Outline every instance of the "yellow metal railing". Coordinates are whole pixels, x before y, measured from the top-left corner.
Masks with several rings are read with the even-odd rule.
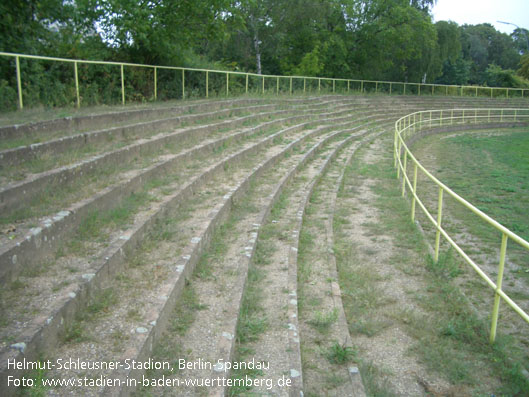
[[[14,58],[18,97],[18,106],[21,110],[24,106],[22,84],[23,78],[20,65],[20,59],[39,60],[68,63],[73,65],[73,77],[75,81],[76,101],[77,108],[81,106],[78,65],[83,64],[107,65],[120,67],[121,91],[121,102],[125,105],[125,68],[145,68],[153,70],[153,98],[157,100],[158,88],[158,70],[176,70],[181,71],[182,92],[181,97],[186,98],[186,72],[199,72],[204,74],[205,86],[203,95],[207,98],[210,93],[209,82],[211,74],[225,75],[225,89],[226,95],[230,95],[230,76],[245,76],[245,93],[249,93],[249,76],[261,79],[261,87],[256,88],[261,92],[265,93],[265,80],[270,81],[275,88],[268,92],[280,93],[280,81],[288,81],[290,95],[295,91],[294,81],[303,82],[303,92],[307,92],[307,82],[317,83],[319,93],[322,89],[322,81],[332,85],[333,94],[338,90],[337,83],[342,83],[343,92],[357,91],[362,92],[382,92],[390,94],[395,93],[423,95],[432,95],[487,96],[494,97],[503,95],[508,98],[515,96],[524,98],[529,93],[529,89],[517,88],[484,87],[401,82],[350,79],[300,76],[263,75],[252,73],[166,66],[104,61],[82,60],[0,52],[0,57]]]
[[[436,110],[422,111],[409,114],[397,120],[395,124],[394,147],[394,164],[397,169],[397,178],[402,177],[402,195],[404,196],[407,185],[412,195],[411,212],[411,220],[415,221],[415,212],[417,203],[436,230],[434,261],[438,261],[439,255],[440,237],[443,236],[448,242],[495,292],[490,337],[491,344],[495,341],[500,299],[501,298],[529,324],[529,317],[502,289],[502,285],[507,245],[510,239],[529,251],[529,243],[487,215],[457,194],[440,181],[421,165],[406,145],[406,140],[421,130],[457,125],[503,122],[529,122],[529,109],[451,109],[449,110]],[[446,193],[501,233],[500,256],[496,284],[492,281],[446,231],[442,226],[443,196]],[[438,201],[436,218],[430,213],[417,193],[417,183],[418,171],[420,171],[438,187]],[[411,164],[413,168],[413,176],[411,181],[408,175],[408,168]]]

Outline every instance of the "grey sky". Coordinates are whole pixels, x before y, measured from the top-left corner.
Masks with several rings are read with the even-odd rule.
[[[433,8],[434,21],[445,20],[451,20],[461,25],[466,23],[473,25],[483,23],[489,23],[495,26],[497,30],[510,34],[515,28],[514,26],[501,24],[497,23],[498,20],[512,23],[529,30],[529,0],[437,0],[437,4]]]

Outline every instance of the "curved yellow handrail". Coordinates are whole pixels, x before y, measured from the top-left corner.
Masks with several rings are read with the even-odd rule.
[[[508,229],[460,196],[429,172],[414,156],[406,144],[406,140],[416,133],[424,130],[457,126],[465,126],[469,124],[514,123],[529,123],[529,109],[517,108],[482,108],[480,109],[457,109],[420,111],[409,114],[396,121],[395,125],[394,148],[394,164],[397,169],[397,177],[402,176],[402,195],[404,195],[407,185],[412,195],[411,218],[415,220],[415,207],[417,203],[425,214],[427,218],[436,228],[435,250],[434,261],[438,262],[440,239],[442,235],[462,257],[495,292],[490,338],[491,343],[495,341],[499,307],[500,297],[529,324],[529,315],[514,302],[502,289],[502,285],[507,243],[510,239],[529,251],[529,243],[515,233]],[[493,282],[450,236],[442,226],[443,193],[446,193],[469,210],[499,231],[502,235],[497,282]],[[439,187],[437,219],[430,213],[417,194],[417,175],[419,170]],[[408,176],[408,161],[413,165],[413,182]]]

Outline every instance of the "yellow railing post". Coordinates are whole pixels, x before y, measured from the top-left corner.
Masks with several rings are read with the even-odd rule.
[[[475,97],[479,96],[478,95],[478,88],[476,85],[475,92]]]
[[[398,142],[398,147],[397,154],[398,158],[400,158],[401,148],[402,148],[402,144],[401,138]],[[397,168],[397,176],[399,179],[400,175],[400,168],[401,170],[400,164]]]
[[[185,69],[182,69],[182,99],[185,99]]]
[[[121,81],[122,101],[122,105],[125,105],[125,95],[124,78],[124,66],[125,65],[121,64]]]
[[[406,83],[404,83],[403,95],[407,94],[406,93]]]
[[[276,92],[278,96],[279,94],[279,77],[277,77],[276,86]]]
[[[501,112],[501,116],[500,121],[503,122],[503,112],[504,114],[503,109],[502,107]]]
[[[320,93],[321,89],[321,78],[319,78],[318,81],[318,90]]]
[[[405,194],[406,179],[407,163],[407,151],[405,151],[404,154],[403,166],[402,175],[402,196],[406,195]]]
[[[432,96],[434,96],[434,91],[435,85],[432,84],[431,88],[432,86]]]
[[[418,87],[418,96],[420,96],[421,90],[421,85],[419,82]]]
[[[509,90],[507,87],[506,92],[506,97],[509,98]]]
[[[390,82],[389,96],[390,95],[392,94],[392,83]]]
[[[411,218],[412,222],[414,222],[415,214],[415,208],[416,202],[415,204],[416,199],[415,199],[417,183],[417,172],[418,170],[417,163],[414,162],[414,169],[413,186],[412,197],[412,201]]]
[[[347,91],[349,94],[350,88],[350,80],[347,80]],[[522,92],[523,94],[523,91]]]
[[[19,109],[22,110],[23,108],[22,86],[21,81],[21,74],[19,56],[15,56],[16,71],[17,85],[18,93],[19,105]]]
[[[506,248],[507,246],[508,236],[503,232],[502,237],[500,252],[500,261],[498,269],[497,281],[496,286],[497,286],[495,294],[492,316],[492,320],[490,336],[490,343],[494,343],[496,336],[497,324],[499,312],[500,296],[497,292],[501,291],[506,253]]]
[[[293,91],[293,80],[291,76],[290,78],[290,95],[292,95]]]
[[[488,109],[488,122],[490,122],[490,117],[491,111],[492,110]]]
[[[262,94],[266,93],[265,92],[265,78],[263,75],[262,80]]]
[[[229,74],[230,73],[226,72],[226,96],[229,96]]]
[[[434,260],[437,264],[439,257],[440,235],[442,233],[440,232],[441,226],[442,215],[443,195],[443,188],[439,186],[438,202],[437,227],[435,243],[435,249]]]
[[[446,86],[445,89],[445,96],[448,96],[448,86]]]
[[[394,157],[394,168],[398,167],[397,166],[397,139],[400,123],[401,122],[397,122],[397,125],[395,126],[394,143],[394,147],[393,151]]]
[[[335,93],[335,79],[333,79],[333,93]]]
[[[246,94],[248,94],[248,82],[249,76],[250,75],[246,74],[245,89]]]
[[[363,86],[363,79],[361,82],[361,93],[365,92],[364,91]]]
[[[307,92],[306,91],[306,78],[304,78],[303,93]]]
[[[209,96],[209,71],[206,71],[206,98],[210,97]]]
[[[376,83],[376,86],[375,93],[379,92],[378,91],[378,80]]]
[[[157,68],[155,65],[154,70],[154,99],[157,100]]]
[[[443,110],[440,111],[440,116],[439,118],[440,122],[440,126],[444,125],[443,124]]]
[[[77,108],[80,108],[80,95],[79,90],[78,71],[77,62],[74,62],[74,73],[76,92],[76,98]]]
[[[490,97],[493,98],[493,88],[490,88]]]

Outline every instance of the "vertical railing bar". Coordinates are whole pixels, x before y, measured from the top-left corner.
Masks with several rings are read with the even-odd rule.
[[[80,96],[79,87],[78,74],[78,70],[77,61],[75,61],[74,64],[74,74],[75,82],[76,94],[76,98],[77,108],[80,108]]]
[[[209,96],[209,71],[206,71],[206,98],[210,97]]]
[[[492,321],[490,335],[490,343],[494,343],[496,336],[497,324],[499,312],[500,296],[497,292],[501,291],[504,269],[505,260],[506,256],[506,252],[508,237],[505,233],[502,233],[502,238],[500,252],[500,260],[498,269],[497,282],[496,284],[497,288],[495,293],[493,309],[492,316]]]
[[[124,79],[124,66],[125,65],[121,64],[121,79],[122,97],[122,105],[125,105],[125,96]]]
[[[435,249],[434,260],[437,264],[439,257],[440,235],[440,233],[442,216],[443,196],[443,188],[439,186],[438,203],[437,227],[435,243]]]
[[[402,176],[402,196],[406,195],[405,194],[406,181],[407,161],[407,150],[405,150],[404,155],[403,165]]]
[[[277,77],[276,86],[276,92],[278,96],[279,94],[279,77]]]
[[[19,56],[15,57],[16,70],[17,88],[18,90],[19,108],[21,111],[23,108],[23,97],[22,93],[21,74]]]
[[[185,99],[185,69],[182,69],[182,99]]]
[[[293,91],[293,81],[291,76],[290,78],[290,95],[292,95]]]
[[[249,76],[250,75],[246,74],[245,89],[246,94],[248,94],[248,82]]]
[[[417,164],[414,160],[414,171],[413,184],[412,199],[412,203],[411,218],[413,223],[415,219],[415,212],[416,200],[415,196],[417,195],[417,175],[418,169]]]
[[[230,73],[226,72],[226,96],[229,96],[229,74]]]
[[[155,65],[154,70],[154,100],[157,100],[157,68]]]

